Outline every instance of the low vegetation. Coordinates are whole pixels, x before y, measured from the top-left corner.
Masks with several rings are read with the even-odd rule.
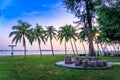
[[[91,70],[77,69],[73,69],[61,67],[56,65],[55,63],[64,59],[64,55],[54,55],[56,56],[48,55],[43,55],[42,57],[39,55],[30,55],[26,57],[28,58],[24,58],[24,56],[14,56],[16,57],[2,56],[0,58],[0,80],[120,80],[120,75],[119,77],[120,69],[120,65],[114,65],[112,68],[103,70]],[[119,57],[100,57],[103,59],[110,61],[116,62],[120,62],[120,61]]]

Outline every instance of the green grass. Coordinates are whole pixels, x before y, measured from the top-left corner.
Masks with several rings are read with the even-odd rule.
[[[103,70],[89,70],[73,69],[61,67],[56,65],[55,63],[64,59],[64,55],[54,55],[56,56],[48,55],[43,55],[43,57],[42,57],[39,55],[28,55],[26,59],[22,56],[9,57],[9,56],[0,57],[0,80],[120,80],[120,65],[114,65],[112,68]],[[119,57],[100,57],[103,59],[114,62],[120,62],[120,61]]]

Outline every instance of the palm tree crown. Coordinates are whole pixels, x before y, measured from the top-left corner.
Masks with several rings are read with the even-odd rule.
[[[75,29],[70,25],[66,25],[62,27],[60,27],[60,30],[58,32],[58,39],[60,39],[60,44],[63,40],[64,38],[65,40],[66,41],[68,42],[70,38],[74,38],[72,39],[76,40],[75,34],[76,36]]]
[[[47,35],[47,40],[49,37],[51,41],[53,38],[57,39],[56,35],[58,34],[56,34],[57,30],[52,26],[48,26],[47,29],[46,33]]]
[[[9,34],[9,38],[10,37],[14,36],[12,42],[13,43],[14,41],[17,45],[18,41],[20,42],[23,41],[23,44],[25,56],[26,58],[26,37],[28,39],[31,44],[32,44],[33,39],[32,36],[32,30],[31,32],[32,28],[31,30],[30,27],[31,25],[25,22],[23,22],[20,20],[18,20],[18,25],[17,26],[13,26],[12,29],[15,31],[13,31]]]

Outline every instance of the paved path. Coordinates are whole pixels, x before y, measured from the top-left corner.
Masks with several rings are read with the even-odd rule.
[[[92,67],[88,66],[88,67],[79,66],[75,66],[75,63],[67,64],[65,64],[65,61],[60,61],[56,63],[58,66],[63,66],[64,67],[71,68],[84,69],[94,69],[92,70],[99,69],[104,69],[111,68],[113,64],[114,64],[116,63],[109,62],[107,66],[101,67]],[[120,63],[119,62],[119,64],[120,64]]]
[[[120,65],[120,62],[107,62],[114,65]]]

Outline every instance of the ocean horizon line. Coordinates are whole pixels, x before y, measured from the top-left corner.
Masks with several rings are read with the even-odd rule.
[[[53,51],[49,49],[48,49],[42,49],[41,51]],[[1,51],[12,51],[12,50],[8,50],[7,49],[3,50],[0,50]],[[27,51],[39,51],[41,50],[25,50]],[[54,51],[66,51],[64,50],[60,50],[56,49],[58,50],[53,50]],[[16,50],[13,50],[14,51],[25,51],[23,50],[18,50],[20,49]],[[69,51],[73,51],[71,50],[66,50]],[[79,50],[77,51],[81,51],[83,50]]]
[[[33,55],[40,54],[40,51],[38,50],[29,50],[25,52],[28,54],[26,55]],[[0,51],[0,56],[10,56],[12,52],[12,50],[9,50],[5,51]],[[13,54],[16,55],[24,55],[24,50],[20,50],[22,51],[13,51]],[[54,50],[54,54],[65,54],[65,50]],[[45,50],[41,52],[43,53],[41,54],[51,54],[52,56],[52,51],[50,50]],[[71,50],[67,50],[67,54],[73,54],[73,51]],[[80,55],[81,54],[85,52],[84,51],[78,51]],[[77,53],[76,52],[76,54],[77,54]]]

